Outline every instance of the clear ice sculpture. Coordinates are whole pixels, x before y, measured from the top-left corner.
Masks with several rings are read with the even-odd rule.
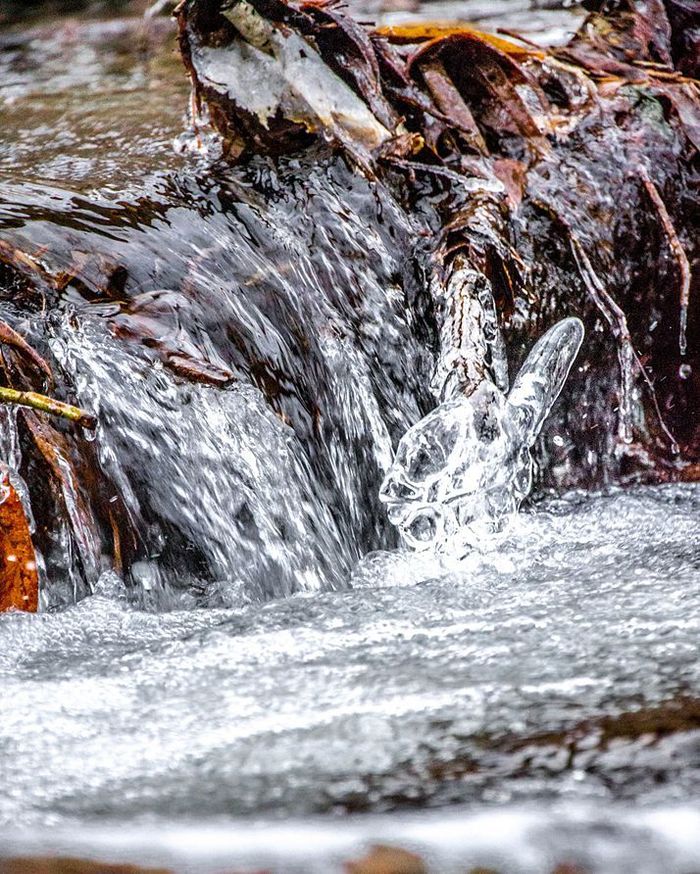
[[[506,519],[515,513],[531,489],[533,464],[530,451],[552,406],[559,395],[583,340],[584,330],[579,318],[566,318],[547,331],[534,346],[507,395],[486,376],[468,396],[460,386],[434,410],[410,429],[400,441],[394,461],[381,486],[379,499],[386,504],[389,519],[400,531],[406,545],[416,550],[432,549],[453,554],[477,547],[501,529]]]

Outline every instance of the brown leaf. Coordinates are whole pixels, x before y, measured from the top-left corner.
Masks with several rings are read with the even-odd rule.
[[[129,864],[114,864],[69,858],[33,858],[0,859],[0,874],[170,874],[166,869],[159,869],[145,868]]]
[[[111,332],[121,339],[137,343],[145,347],[160,359],[164,365],[178,375],[196,382],[223,387],[228,385],[236,379],[235,375],[211,349],[209,358],[200,349],[196,337],[192,337],[189,325],[194,322],[189,315],[189,303],[183,294],[164,289],[141,294],[122,307],[121,311],[109,321]]]
[[[648,0],[643,4],[619,3],[615,9],[592,13],[568,47],[573,58],[589,69],[615,73],[618,69],[622,70],[638,62],[650,62],[672,69],[671,44],[671,28],[662,0]]]
[[[420,856],[399,847],[377,845],[372,848],[366,856],[358,860],[344,863],[346,874],[426,874],[427,868]]]
[[[27,519],[19,497],[10,481],[9,471],[6,466],[0,464],[0,612],[16,609],[35,613],[38,608],[38,579],[36,558]]]
[[[29,254],[12,245],[9,241],[0,240],[0,261],[31,277],[38,276],[52,283],[54,279],[40,262],[36,254]]]
[[[480,131],[491,129],[497,137],[507,133],[519,135],[531,146],[540,151],[545,150],[544,135],[551,130],[549,101],[536,81],[525,67],[520,65],[514,56],[503,51],[481,35],[466,30],[425,42],[414,52],[409,62],[409,70],[423,69],[427,63],[440,62],[464,102],[469,108]]]
[[[501,52],[518,57],[532,57],[545,58],[545,52],[532,48],[526,47],[494,35],[483,32],[459,22],[448,22],[435,21],[379,27],[375,30],[377,34],[384,37],[393,44],[411,44],[430,41],[437,39],[455,35],[469,35],[489,44]]]
[[[484,155],[488,155],[488,148],[469,108],[448,76],[442,63],[437,58],[420,65],[420,72],[437,106],[445,115],[449,115],[454,125],[463,135],[467,146]]]
[[[86,574],[90,580],[96,580],[100,569],[101,541],[98,524],[87,497],[81,487],[80,478],[72,462],[68,438],[41,417],[28,410],[24,415],[24,421],[37,449],[48,466],[58,486]]]

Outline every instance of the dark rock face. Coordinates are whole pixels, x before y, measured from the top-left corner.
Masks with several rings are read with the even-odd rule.
[[[370,30],[328,4],[189,0],[179,10],[180,46],[193,85],[195,134],[205,141],[213,123],[221,147],[218,159],[167,168],[118,198],[109,190],[70,194],[65,188],[6,186],[0,238],[1,318],[27,338],[27,350],[3,345],[1,362],[6,384],[88,404],[86,383],[103,408],[96,442],[61,424],[40,424],[34,414],[18,414],[23,471],[37,523],[35,538],[51,579],[65,577],[68,560],[74,585],[63,601],[82,595],[107,565],[124,571],[153,558],[186,586],[238,575],[255,598],[295,592],[301,583],[284,569],[290,561],[336,588],[363,552],[394,543],[376,496],[384,456],[433,403],[428,388],[438,338],[430,283],[444,283],[457,262],[470,264],[490,281],[514,372],[537,337],[562,316],[580,315],[588,329],[584,348],[538,448],[541,487],[593,487],[612,482],[696,479],[700,462],[700,313],[698,307],[698,99],[685,6],[671,3],[650,15],[626,4],[593,15],[568,47],[544,52],[464,29],[421,27]],[[146,404],[159,395],[154,381],[140,409],[116,375],[97,385],[86,353],[71,371],[59,353],[74,324],[88,327],[94,350],[111,349],[115,375],[142,366],[148,379],[162,366],[186,407],[204,385],[222,399],[235,386],[252,386],[282,429],[309,498],[296,527],[283,524],[272,493],[230,461],[198,492],[202,472],[172,422],[150,417]],[[278,468],[275,443],[263,428],[259,442],[269,486]]]

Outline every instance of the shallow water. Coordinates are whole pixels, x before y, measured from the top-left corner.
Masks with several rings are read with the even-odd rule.
[[[9,835],[5,845],[19,855],[52,855],[162,866],[185,874],[234,870],[282,874],[346,874],[348,862],[364,857],[375,845],[405,848],[423,858],[429,871],[438,874],[460,874],[473,870],[507,871],[516,874],[539,874],[550,871],[585,871],[594,874],[682,874],[697,870],[700,854],[700,814],[677,805],[632,812],[625,808],[575,804],[550,805],[509,805],[496,811],[455,808],[418,814],[350,817],[341,822],[326,818],[291,819],[283,822],[255,821],[218,822],[205,826],[190,823],[166,826],[118,828],[81,827],[80,831],[55,829]]]
[[[472,555],[448,569],[395,552],[372,555],[357,568],[353,591],[303,595],[248,609],[143,614],[121,602],[118,582],[102,579],[103,592],[57,614],[3,616],[0,620],[0,660],[6,704],[0,712],[1,820],[6,826],[129,820],[209,819],[262,813],[279,816],[338,810],[388,810],[424,803],[469,802],[499,803],[535,798],[607,801],[643,798],[645,804],[693,800],[700,775],[700,731],[679,731],[661,740],[620,736],[610,745],[602,743],[600,719],[697,695],[700,685],[697,641],[700,628],[699,487],[673,486],[593,498],[574,497],[543,506],[522,517],[493,554]],[[572,736],[580,750],[568,755]]]

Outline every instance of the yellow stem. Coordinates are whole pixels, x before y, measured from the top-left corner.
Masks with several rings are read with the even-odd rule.
[[[0,402],[20,405],[32,408],[36,410],[59,416],[89,428],[94,428],[97,423],[96,417],[77,407],[58,401],[47,396],[32,392],[24,392],[5,387],[0,387]]]

